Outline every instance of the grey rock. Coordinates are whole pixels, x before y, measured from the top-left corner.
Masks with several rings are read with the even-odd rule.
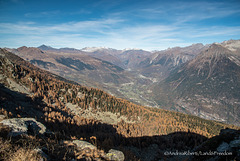
[[[77,146],[77,148],[82,149],[88,148],[93,150],[97,149],[97,147],[88,142],[79,140],[73,140],[75,141],[71,142]]]
[[[33,118],[14,118],[10,119],[6,119],[0,122],[1,123],[11,128],[12,129],[9,135],[13,136],[17,136],[23,134],[28,134],[35,135],[44,134],[46,131],[46,127],[41,123],[37,121]]]
[[[229,148],[230,148],[228,143],[224,142],[222,142],[222,143],[217,149],[218,152],[223,152],[229,150]]]
[[[123,153],[124,152],[122,152],[118,150],[110,149],[108,153],[105,155],[105,159],[107,159],[113,161],[124,161],[125,157]]]

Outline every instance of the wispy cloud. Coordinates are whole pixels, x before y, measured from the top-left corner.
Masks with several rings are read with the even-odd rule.
[[[10,23],[0,23],[0,34],[13,34],[16,36],[10,36],[6,39],[14,41],[18,40],[18,43],[14,43],[17,45],[21,44],[24,45],[28,44],[33,46],[37,46],[43,43],[56,46],[57,47],[70,47],[81,48],[87,46],[104,46],[122,49],[128,47],[141,48],[149,50],[164,49],[168,47],[189,45],[191,42],[187,39],[201,38],[203,39],[209,37],[226,35],[230,36],[240,32],[240,27],[221,27],[217,26],[210,28],[199,28],[197,29],[191,26],[180,27],[173,25],[147,25],[125,26],[119,27],[125,20],[118,20],[110,19],[102,20],[95,21],[91,21],[71,22],[53,25],[45,25],[39,26],[38,24],[31,22],[14,24]]]
[[[82,48],[88,46],[103,46],[121,49],[126,48],[141,48],[149,50],[164,49],[168,47],[190,45],[191,43],[200,42],[207,43],[211,40],[221,41],[223,39],[240,37],[240,23],[232,25],[217,22],[234,16],[240,17],[240,10],[238,6],[230,3],[202,1],[193,1],[189,2],[175,1],[175,3],[166,3],[160,4],[157,0],[150,4],[142,0],[143,4],[133,4],[130,6],[119,7],[123,10],[117,9],[120,2],[116,2],[108,4],[109,1],[103,1],[94,4],[92,9],[87,10],[87,8],[66,12],[66,15],[90,14],[94,13],[94,9],[105,5],[105,9],[111,11],[90,18],[78,19],[72,21],[67,19],[60,21],[43,23],[36,20],[37,17],[48,17],[49,15],[60,16],[64,13],[57,10],[47,11],[42,11],[37,13],[31,12],[24,13],[24,17],[29,21],[25,19],[20,22],[12,22],[0,23],[0,41],[1,45],[9,47],[18,47],[23,45],[36,46],[43,44],[51,45],[54,47],[67,47]],[[216,20],[216,24],[209,25],[207,20]]]
[[[136,10],[135,14],[139,12],[138,16],[144,17],[148,17],[151,19],[166,19],[173,22],[179,23],[183,23],[193,21],[199,21],[207,19],[216,18],[221,18],[226,17],[237,14],[240,14],[239,3],[237,5],[233,3],[220,2],[208,1],[187,1],[185,2],[181,1],[177,1],[173,3],[167,3],[162,5],[160,4],[154,4],[146,8],[141,8],[138,10]]]
[[[9,23],[0,23],[0,33],[6,34],[9,33],[23,34],[26,35],[31,34],[35,35],[44,34],[54,34],[64,32],[68,33],[72,33],[77,32],[77,33],[86,32],[91,32],[95,31],[99,33],[100,33],[104,30],[110,29],[111,28],[115,25],[123,21],[124,20],[114,19],[99,19],[101,20],[91,21],[69,22],[65,23],[49,25],[38,24],[33,22],[29,22]]]

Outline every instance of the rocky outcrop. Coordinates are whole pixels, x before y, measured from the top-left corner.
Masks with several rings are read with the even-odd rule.
[[[37,135],[41,135],[45,133],[46,131],[46,127],[41,123],[37,121],[33,118],[14,118],[10,119],[6,119],[0,122],[1,123],[6,126],[10,127],[11,128],[11,132],[8,134],[11,136],[16,136],[24,134]]]
[[[125,156],[124,156],[123,152],[122,152],[118,150],[110,149],[108,153],[105,155],[105,159],[113,161],[124,161]]]
[[[92,150],[96,150],[97,148],[97,147],[88,142],[79,140],[75,140],[71,142],[76,145],[76,147],[80,149],[84,149],[88,148]]]
[[[71,141],[64,141],[63,143],[69,147],[72,146],[76,147],[75,148],[75,155],[77,159],[84,159],[89,160],[87,159],[94,160],[103,160],[120,161],[124,161],[125,157],[123,152],[118,150],[110,149],[107,154],[102,150],[97,149],[97,147],[86,141],[78,140],[75,140]]]

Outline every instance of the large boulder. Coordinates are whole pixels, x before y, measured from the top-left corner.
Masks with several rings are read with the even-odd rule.
[[[113,161],[124,161],[125,157],[122,151],[111,149],[110,149],[108,153],[105,155],[105,159]]]
[[[228,143],[224,142],[223,141],[221,145],[220,143],[220,145],[217,149],[218,152],[222,152],[230,150],[228,149],[230,148]]]
[[[14,136],[16,136],[24,134],[37,135],[41,135],[45,133],[46,131],[46,127],[41,123],[37,121],[33,118],[13,118],[11,119],[6,119],[0,122],[1,123],[6,126],[10,127],[11,129],[11,133],[10,131],[9,135]]]
[[[97,147],[88,142],[79,140],[75,140],[71,142],[76,145],[76,147],[80,149],[84,149],[88,148],[92,150],[96,150],[97,148]]]

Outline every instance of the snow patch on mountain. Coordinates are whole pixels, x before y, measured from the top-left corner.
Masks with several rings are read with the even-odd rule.
[[[82,48],[81,51],[88,52],[94,52],[100,50],[114,50],[112,48],[102,47],[84,47],[86,48]]]

